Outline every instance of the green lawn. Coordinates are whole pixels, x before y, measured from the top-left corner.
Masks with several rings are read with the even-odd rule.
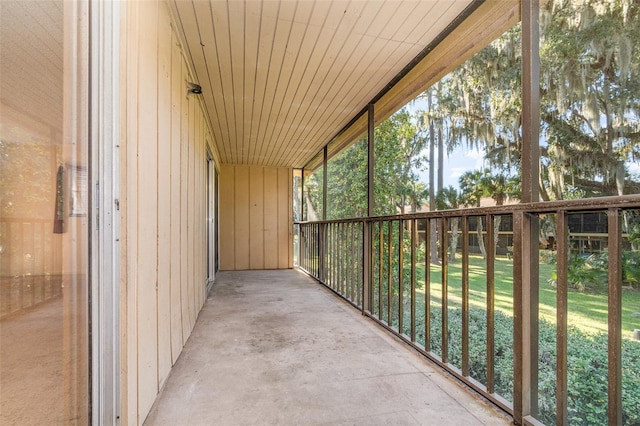
[[[607,295],[583,293],[571,290],[568,295],[569,323],[588,333],[607,332]],[[513,316],[513,261],[499,256],[495,265],[495,308]],[[541,318],[551,323],[556,323],[556,291],[548,282],[557,266],[548,264],[540,264],[540,302],[539,313]],[[469,259],[469,279],[470,283],[469,298],[470,305],[482,308],[486,307],[485,261],[478,255],[471,255]],[[623,337],[630,338],[634,329],[640,329],[640,317],[632,317],[633,313],[640,312],[640,292],[636,290],[623,289]],[[461,301],[461,284],[462,268],[459,256],[456,262],[449,264],[448,284],[449,288],[449,305],[459,305]],[[438,303],[441,297],[441,270],[439,266],[431,265],[432,301]],[[417,297],[417,312],[424,312],[424,289],[418,289],[422,296]],[[418,265],[417,277],[424,277],[424,265]]]

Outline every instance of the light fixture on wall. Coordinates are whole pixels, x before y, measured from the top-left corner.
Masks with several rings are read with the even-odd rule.
[[[202,90],[201,86],[195,83],[187,82],[188,88],[188,93],[195,94],[202,94]]]

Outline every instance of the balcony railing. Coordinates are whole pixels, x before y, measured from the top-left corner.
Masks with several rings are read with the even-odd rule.
[[[633,341],[632,333],[622,331],[636,311],[640,311],[640,292],[622,287],[640,284],[640,196],[626,196],[430,212],[395,216],[300,223],[300,267],[408,344],[509,413],[520,424],[566,424],[580,421],[585,423],[634,424],[640,420],[636,401],[640,400],[640,377],[631,360],[640,357],[640,342]],[[585,371],[601,371],[583,379],[594,392],[591,403],[602,406],[582,421],[577,393],[585,393],[575,382],[573,373],[583,375],[580,362],[586,363]],[[593,359],[582,360],[575,357],[573,343],[592,338],[606,341],[600,353],[593,344]],[[585,271],[596,275],[590,278],[600,289],[575,289]],[[630,295],[623,308],[623,291]],[[587,263],[600,262],[601,270]],[[592,311],[594,324],[582,325],[590,320]]]
[[[26,310],[47,301],[60,297],[62,293],[62,246],[60,234],[53,233],[54,224],[53,220],[33,219],[34,218],[18,219],[1,218],[0,223],[0,318]]]

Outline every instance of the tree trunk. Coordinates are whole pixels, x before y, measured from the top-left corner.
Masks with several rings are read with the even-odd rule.
[[[451,238],[450,243],[449,262],[454,262],[456,258],[456,252],[458,243],[459,231],[459,218],[452,218],[451,223]]]
[[[499,234],[499,230],[501,223],[501,216],[495,216],[494,221],[494,257],[495,257],[497,249]]]
[[[486,259],[487,256],[486,251],[484,240],[483,229],[482,218],[478,216],[477,221],[477,225],[478,223],[477,230],[478,242],[479,246],[483,259]]]

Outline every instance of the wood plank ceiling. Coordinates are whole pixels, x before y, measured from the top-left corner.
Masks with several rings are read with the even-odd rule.
[[[186,52],[193,64],[196,82],[202,86],[204,100],[212,125],[222,163],[301,167],[314,155],[470,4],[471,0],[264,0],[171,0],[177,23],[186,43]]]
[[[52,134],[60,134],[62,125],[63,63],[63,1],[39,2],[25,2],[0,0],[0,113],[3,117],[3,125],[7,125],[8,119],[17,113],[49,128]]]

